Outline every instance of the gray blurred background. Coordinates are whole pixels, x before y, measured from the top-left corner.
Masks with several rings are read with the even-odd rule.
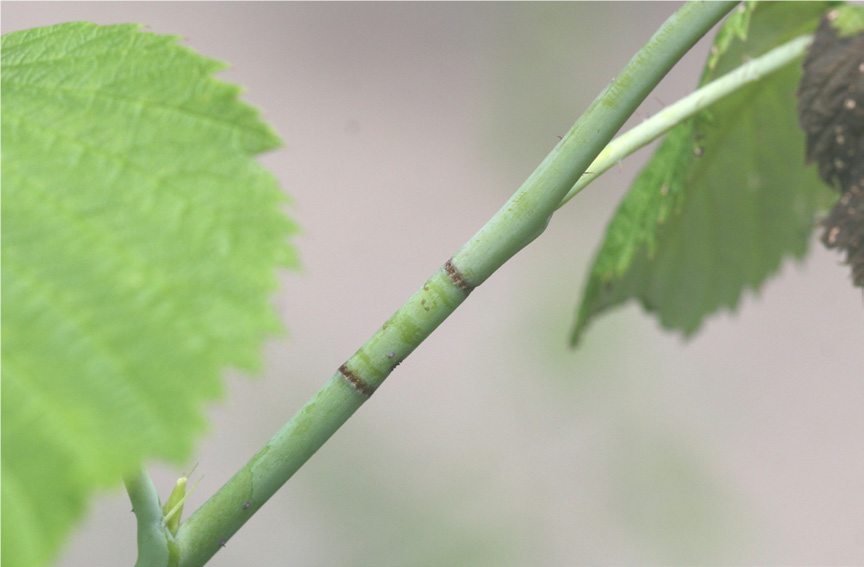
[[[493,276],[402,365],[379,391],[213,559],[212,566],[492,566],[604,564],[864,564],[864,308],[840,258],[815,242],[805,263],[788,263],[758,296],[747,294],[738,315],[719,314],[689,343],[661,332],[655,321],[631,305],[595,323],[577,352],[565,348],[578,293],[606,222],[650,151],[644,150],[604,176],[555,216],[547,232]],[[156,483],[166,496],[178,474],[199,463],[193,478],[204,477],[186,505],[192,511],[236,471],[427,278],[503,204],[599,92],[678,5],[674,3],[410,3],[2,3],[2,32],[77,20],[147,23],[149,31],[181,35],[189,47],[232,65],[220,78],[246,86],[245,99],[259,107],[287,144],[262,158],[296,202],[290,213],[305,230],[297,240],[305,270],[286,274],[274,303],[291,337],[267,344],[265,372],[252,380],[228,373],[230,395],[209,408],[214,425],[189,463],[151,466]],[[136,555],[134,518],[122,489],[97,497],[84,524],[63,552],[63,567],[133,565]],[[709,46],[707,39],[678,66],[641,108],[635,123],[693,89]]]

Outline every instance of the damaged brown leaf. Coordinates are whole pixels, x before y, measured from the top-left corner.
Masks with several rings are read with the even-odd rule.
[[[823,19],[815,35],[813,44],[803,64],[804,73],[799,90],[799,121],[807,136],[807,160],[818,164],[820,177],[829,185],[839,190],[842,196],[823,223],[824,230],[822,242],[829,248],[845,251],[847,264],[851,264],[854,286],[864,287],[864,31],[845,37],[834,28],[835,12]]]

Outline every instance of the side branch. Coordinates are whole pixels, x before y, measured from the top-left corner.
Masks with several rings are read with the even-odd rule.
[[[157,491],[147,472],[142,469],[123,479],[136,517],[137,527],[138,558],[135,567],[163,567],[169,564],[170,552],[173,546],[173,539],[163,520],[163,512]]]
[[[751,83],[759,80],[784,67],[803,55],[813,40],[813,35],[803,35],[773,49],[767,53],[742,65],[734,70],[707,84],[659,112],[647,120],[611,141],[588,167],[589,173],[585,173],[561,201],[559,208],[565,204],[604,172],[626,157],[668,132],[673,128],[732,93]]]

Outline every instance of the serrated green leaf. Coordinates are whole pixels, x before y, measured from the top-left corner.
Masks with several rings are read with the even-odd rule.
[[[747,0],[746,2],[742,2],[728,18],[724,24],[719,30],[711,49],[707,64],[708,70],[713,70],[720,58],[724,55],[734,39],[746,40],[752,13],[757,3],[755,0]]]
[[[813,168],[804,165],[804,134],[797,128],[795,92],[801,75],[800,65],[793,64],[736,92],[670,132],[644,170],[640,173],[609,225],[586,284],[570,344],[576,344],[587,325],[600,313],[629,299],[638,299],[647,311],[656,313],[663,327],[693,335],[707,315],[723,308],[735,309],[744,289],[758,289],[768,276],[777,271],[784,257],[803,257],[814,227],[814,213],[832,200]],[[813,30],[831,3],[782,3],[759,3],[752,13],[747,40],[735,39],[712,67],[706,65],[701,85],[732,70],[744,60],[758,56],[796,36]]]
[[[853,4],[845,4],[837,8],[831,25],[838,31],[838,36],[843,38],[855,35],[864,31],[864,6]]]
[[[267,299],[276,287],[276,267],[298,265],[287,239],[297,229],[281,210],[287,200],[273,177],[251,158],[281,143],[255,110],[237,99],[241,89],[211,77],[225,66],[176,44],[179,38],[139,32],[139,25],[99,26],[87,23],[71,23],[7,34],[2,37],[2,367],[2,505],[4,512],[2,562],[7,566],[40,566],[50,561],[96,488],[115,485],[145,459],[160,458],[182,463],[205,426],[204,403],[222,394],[221,374],[227,366],[253,370],[259,365],[262,340],[282,329]]]

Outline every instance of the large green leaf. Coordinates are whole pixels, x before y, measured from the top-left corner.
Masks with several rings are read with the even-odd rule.
[[[588,324],[599,314],[630,299],[638,299],[646,310],[656,313],[663,327],[679,330],[687,337],[697,331],[706,316],[724,307],[735,309],[744,289],[758,289],[768,276],[777,271],[784,257],[803,257],[814,226],[814,214],[830,201],[829,193],[817,176],[815,168],[805,166],[804,134],[797,126],[795,93],[801,76],[800,64],[792,64],[768,77],[742,89],[671,131],[635,182],[610,223],[587,282],[571,340],[575,344]],[[800,34],[811,32],[830,4],[813,2],[753,4],[745,37],[739,18],[734,19],[735,33],[720,33],[724,43],[707,67],[699,84],[704,84]]]
[[[282,329],[267,298],[277,285],[276,267],[298,264],[287,237],[297,229],[281,210],[286,200],[273,177],[251,159],[254,154],[279,146],[278,138],[252,108],[238,101],[239,87],[219,82],[211,76],[225,66],[176,44],[178,38],[138,32],[139,25],[98,26],[87,23],[73,23],[7,34],[2,39],[2,456],[2,562],[8,566],[40,566],[51,560],[94,489],[115,484],[145,459],[157,457],[179,462],[187,458],[195,440],[205,427],[204,404],[222,394],[221,373],[228,366],[251,370],[258,366],[263,339]]]

